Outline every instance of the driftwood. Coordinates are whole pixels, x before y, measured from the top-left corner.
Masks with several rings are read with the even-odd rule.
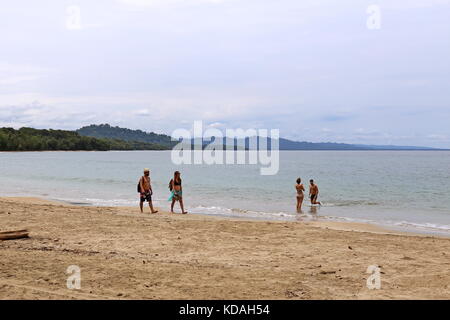
[[[0,240],[10,240],[17,239],[28,238],[29,236],[29,231],[25,229],[23,230],[18,230],[12,231],[0,232]]]

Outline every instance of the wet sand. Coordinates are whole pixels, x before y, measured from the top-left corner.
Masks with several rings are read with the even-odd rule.
[[[153,215],[139,213],[139,208],[96,207],[74,206],[31,198],[0,198],[0,231],[29,228],[30,239],[0,241],[0,299],[450,299],[450,239],[446,238],[396,233],[375,226],[355,223],[247,221],[190,214],[185,215],[163,212]],[[69,290],[66,285],[67,277],[66,270],[71,264],[81,267],[81,290]],[[369,290],[366,285],[367,269],[371,264],[381,267],[381,290]]]

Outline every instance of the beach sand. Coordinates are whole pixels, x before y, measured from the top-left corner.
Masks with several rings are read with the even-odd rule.
[[[138,208],[97,207],[74,206],[30,198],[0,198],[0,231],[29,228],[30,239],[0,241],[0,299],[450,299],[450,239],[409,234],[395,234],[374,226],[361,224],[320,222],[274,222],[237,220],[191,214],[187,215],[164,213],[152,215],[139,213]],[[66,288],[67,269],[71,264],[81,267],[81,290],[70,290]],[[369,290],[366,285],[369,265],[378,265],[381,269],[381,289]]]

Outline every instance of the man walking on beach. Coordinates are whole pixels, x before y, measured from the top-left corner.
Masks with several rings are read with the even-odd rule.
[[[319,193],[319,189],[317,185],[315,184],[313,179],[311,179],[310,181],[309,196],[310,194],[311,203],[312,205],[316,204],[320,205],[322,204],[318,201],[317,200]]]
[[[152,214],[159,212],[155,210],[154,210],[152,202],[152,194],[153,194],[151,186],[150,174],[150,170],[146,168],[144,170],[144,176],[142,176],[139,182],[140,202],[140,209],[142,214],[143,212],[143,204],[146,200],[149,204],[149,206]]]

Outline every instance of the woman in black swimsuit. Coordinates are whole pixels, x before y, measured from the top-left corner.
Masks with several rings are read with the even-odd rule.
[[[182,196],[182,183],[179,170],[174,172],[174,177],[170,182],[171,197],[168,199],[172,201],[171,204],[171,212],[174,213],[173,208],[174,210],[174,205],[176,201],[179,201],[181,209],[183,214],[187,214],[187,211],[184,210],[184,208]]]

